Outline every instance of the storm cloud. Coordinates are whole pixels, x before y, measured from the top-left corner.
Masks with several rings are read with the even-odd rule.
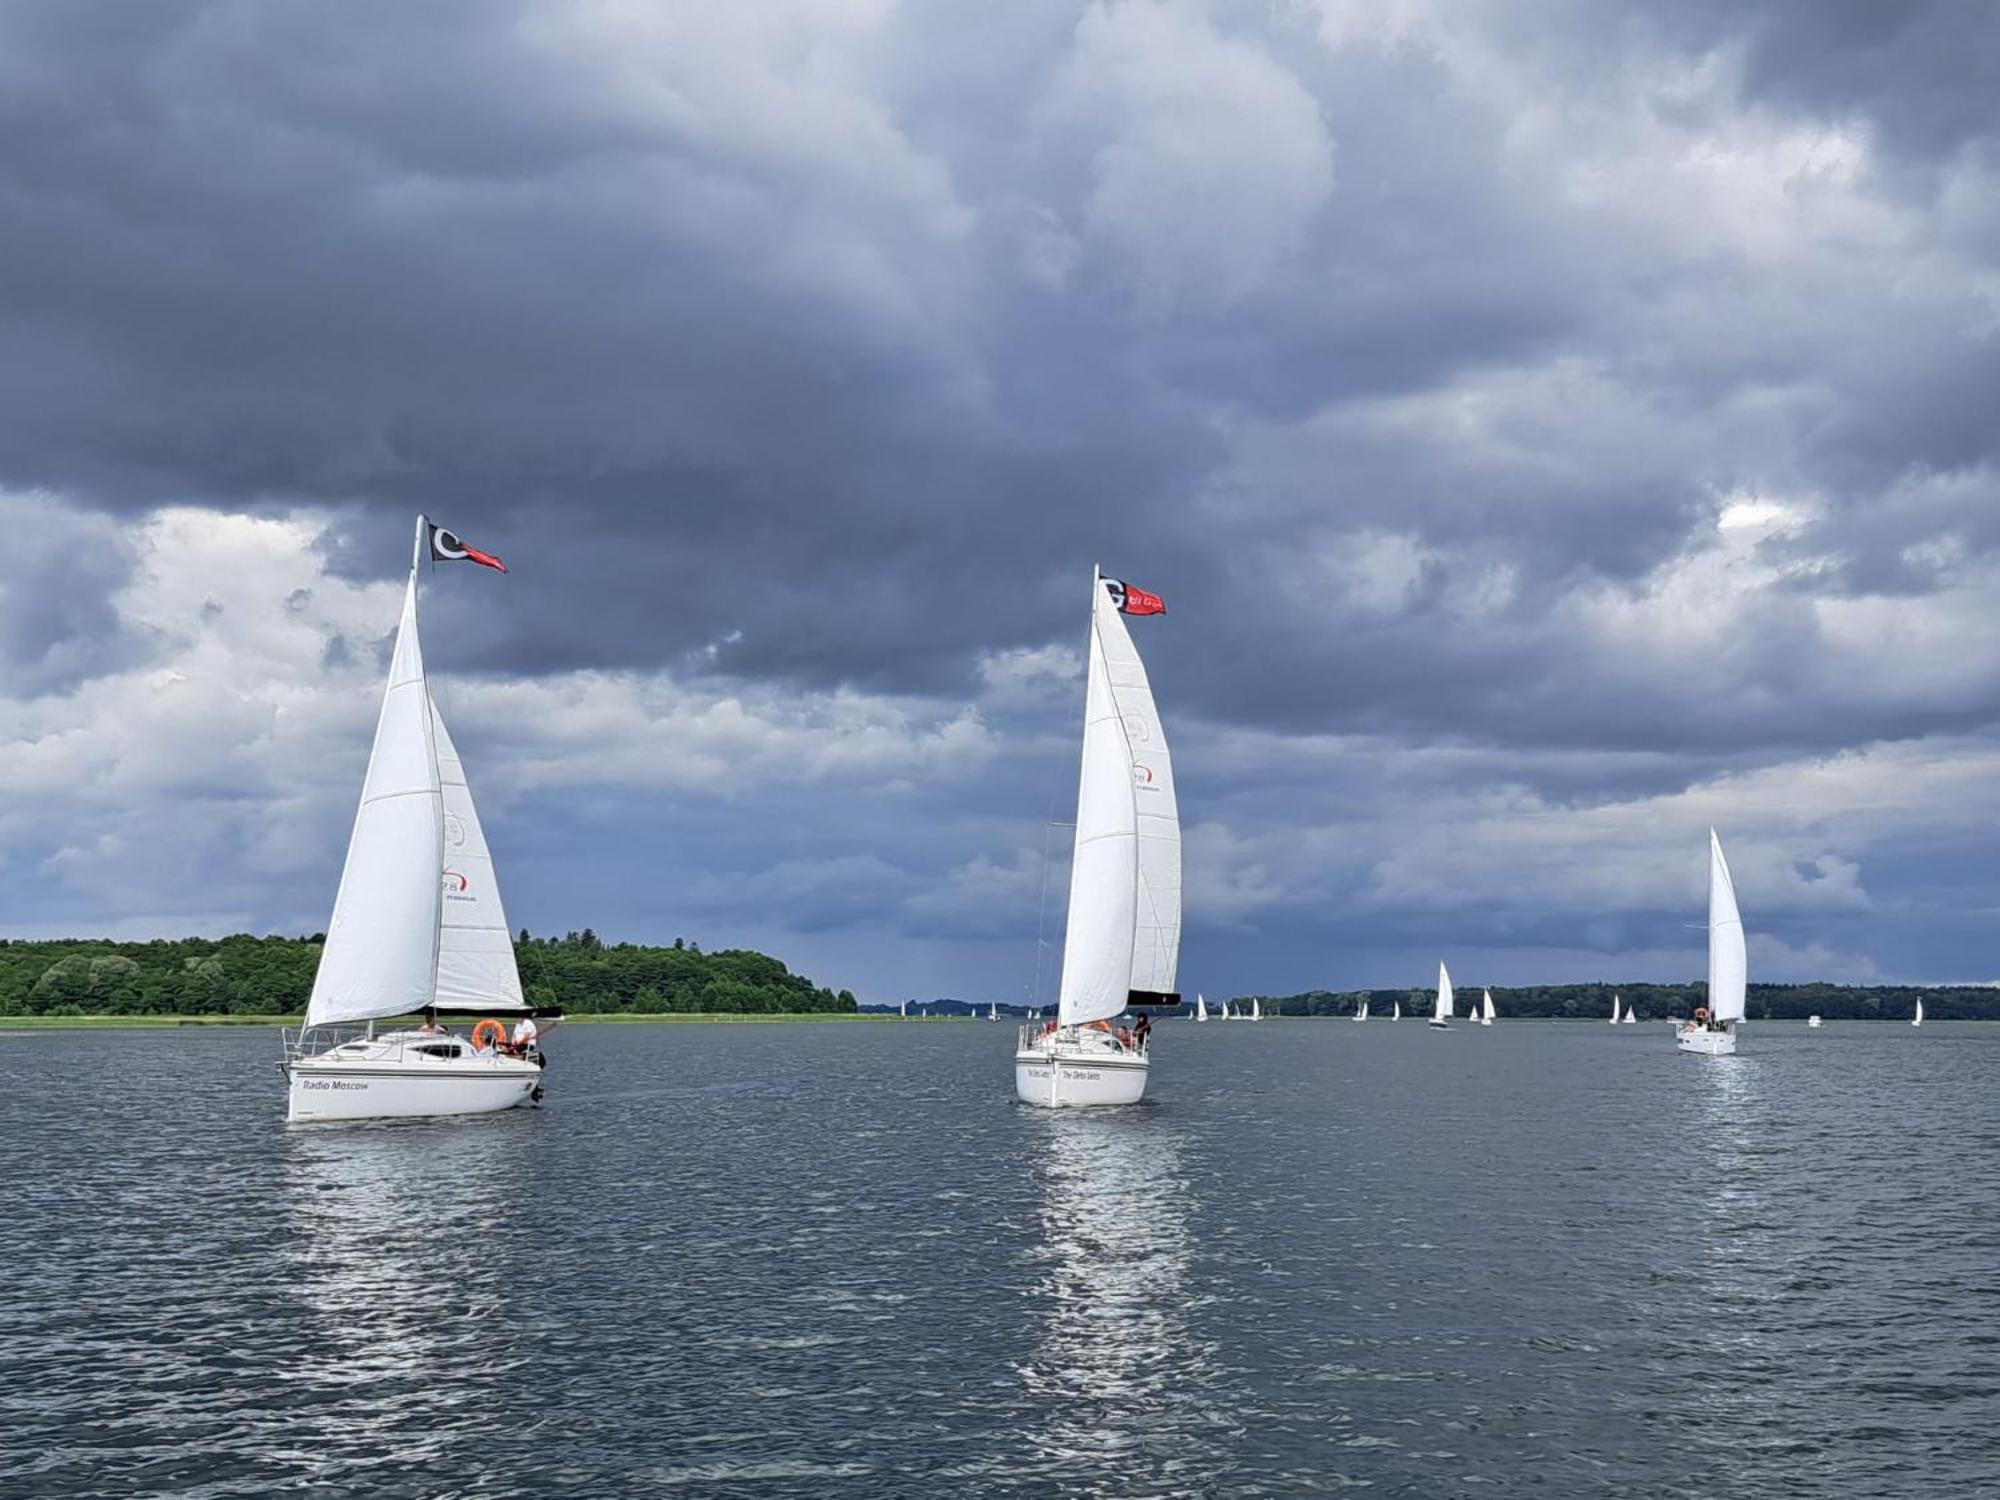
[[[1019,994],[1045,885],[1045,823],[1073,790],[1076,647],[1093,562],[1169,597],[1142,640],[1184,770],[1191,987],[1392,982],[1443,944],[1499,979],[1689,972],[1706,823],[1730,837],[1762,974],[1974,978],[1994,972],[1974,914],[2000,898],[1967,825],[1987,806],[2000,668],[1996,391],[2000,391],[2000,39],[1962,6],[1254,4],[318,5],[190,3],[0,11],[0,769],[0,922],[20,931],[319,925],[330,894],[412,514],[424,509],[510,561],[510,579],[444,579],[425,608],[522,923],[763,943],[863,992]],[[178,696],[208,733],[177,741]]]

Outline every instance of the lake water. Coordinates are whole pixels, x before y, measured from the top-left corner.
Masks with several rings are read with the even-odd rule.
[[[1490,1029],[1322,1021],[1161,1026],[1150,1101],[1131,1111],[1052,1114],[1013,1103],[1010,1025],[571,1026],[554,1037],[548,1107],[473,1121],[286,1128],[275,1034],[228,1029],[0,1037],[6,1192],[0,1223],[0,1493],[12,1495],[341,1496],[1260,1496],[1361,1490],[1381,1496],[1970,1496],[2000,1494],[2000,1026],[1752,1025],[1734,1060],[1678,1056],[1665,1027],[1503,1022]]]

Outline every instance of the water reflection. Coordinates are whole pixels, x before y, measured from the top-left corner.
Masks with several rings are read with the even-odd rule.
[[[469,1130],[459,1121],[295,1128],[286,1133],[282,1163],[282,1199],[291,1230],[285,1248],[300,1338],[285,1378],[309,1432],[341,1437],[349,1460],[356,1440],[394,1444],[398,1462],[417,1461],[461,1434],[466,1422],[492,1418],[467,1409],[462,1399],[472,1371],[481,1387],[506,1389],[510,1373],[526,1377],[525,1362],[511,1333],[503,1259],[530,1184],[535,1116],[524,1112],[516,1119],[482,1122]]]
[[[1037,1154],[1040,1193],[1040,1271],[1027,1303],[1038,1329],[1031,1362],[1020,1370],[1031,1401],[1043,1415],[1026,1435],[1041,1477],[1089,1493],[1130,1493],[1142,1474],[1199,1487],[1205,1418],[1197,1394],[1213,1382],[1217,1363],[1215,1348],[1192,1337],[1187,1319],[1196,1291],[1191,1273],[1190,1192],[1180,1142],[1141,1112],[1046,1115],[1046,1137]]]

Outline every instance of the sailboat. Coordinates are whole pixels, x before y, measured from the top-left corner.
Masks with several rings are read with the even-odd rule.
[[[996,1022],[1000,1019],[997,1010],[997,1002],[989,1002],[989,1014],[988,1018],[990,1022]]]
[[[1369,1018],[1369,1002],[1365,997],[1359,1004],[1354,1019],[1358,1022],[1366,1022]]]
[[[1448,1029],[1453,1012],[1453,990],[1446,966],[1440,962],[1438,986],[1433,1013],[1428,1023],[1432,1029]]]
[[[1481,1013],[1479,1019],[1479,1024],[1486,1026],[1492,1025],[1496,1017],[1496,1013],[1490,989],[1484,989]]]
[[[1807,1018],[1807,1025],[1809,1029],[1819,1029],[1823,1024],[1821,1015],[1813,1014]]]
[[[1400,1000],[1392,1001],[1392,1021],[1400,1021],[1401,1017]]]
[[[1734,1027],[1744,1016],[1747,987],[1747,958],[1744,932],[1730,873],[1718,836],[1710,829],[1710,844],[1708,1001],[1677,1034],[1678,1049],[1708,1055],[1733,1055],[1738,1048]]]
[[[1257,997],[1253,997],[1250,1015],[1250,1019],[1254,1021],[1261,1021],[1263,1018],[1261,1011],[1261,1005],[1260,1001]]]
[[[1621,1024],[1636,1024],[1636,1007],[1627,1007],[1621,1019]]]
[[[1918,1027],[1923,1024],[1924,1016],[1923,1002],[1921,997],[1918,997],[1915,1003],[1915,1011],[1914,1016],[1910,1024],[1914,1027]]]
[[[1613,1010],[1608,1024],[1616,1025],[1621,1023],[1621,998],[1614,993]]]
[[[463,546],[454,535],[419,516],[409,579],[362,795],[303,1026],[284,1037],[289,1120],[301,1122],[489,1113],[540,1098],[543,1063],[531,1029],[523,1027],[510,1049],[501,1017],[529,1016],[489,852],[460,760],[428,688],[418,625],[418,570],[426,550],[433,561],[471,560],[504,570],[498,559]],[[483,1015],[468,1041],[437,1025],[437,1015]],[[375,1034],[376,1020],[423,1013],[424,1028]]]
[[[1204,996],[1198,991],[1197,998],[1197,1005],[1194,1019],[1198,1022],[1205,1022],[1209,1019]]]
[[[1014,1056],[1017,1098],[1049,1107],[1129,1104],[1142,1099],[1151,1067],[1148,1041],[1110,1026],[1127,1008],[1170,1009],[1180,1001],[1175,989],[1181,921],[1181,837],[1170,755],[1148,679],[1122,616],[1165,613],[1162,601],[1093,570],[1084,722],[1067,924],[1056,1022],[1044,1028],[1022,1027]]]

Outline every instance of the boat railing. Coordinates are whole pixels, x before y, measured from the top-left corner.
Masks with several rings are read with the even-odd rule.
[[[1027,1022],[1018,1028],[1017,1050],[1030,1050],[1041,1045],[1060,1031],[1066,1029],[1075,1034],[1080,1028],[1061,1028],[1052,1020],[1040,1019]],[[1127,1050],[1144,1056],[1149,1052],[1150,1035],[1136,1034],[1128,1028],[1120,1028],[1110,1033]]]

